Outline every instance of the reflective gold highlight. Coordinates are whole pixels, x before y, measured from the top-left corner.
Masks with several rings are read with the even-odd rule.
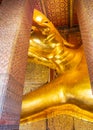
[[[54,26],[43,14],[36,10],[35,9],[33,19],[35,24],[32,28],[29,47],[28,53],[29,59],[29,61],[45,65],[51,68],[56,70],[59,75],[58,77],[49,83],[36,90],[32,92],[31,92],[23,97],[22,105],[21,122],[22,123],[26,121],[33,121],[42,119],[61,114],[65,114],[70,115],[76,117],[80,119],[83,119],[87,121],[93,122],[93,97],[90,84],[87,67],[82,45],[73,45],[67,42],[59,33]]]

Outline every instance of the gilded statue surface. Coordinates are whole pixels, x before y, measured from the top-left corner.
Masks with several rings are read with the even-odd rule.
[[[93,97],[91,89],[90,83],[87,66],[85,57],[82,45],[73,45],[67,42],[59,33],[52,23],[43,14],[36,10],[35,9],[33,17],[34,25],[36,26],[32,26],[31,33],[29,48],[28,52],[29,60],[38,64],[42,64],[47,66],[52,69],[56,70],[59,76],[49,83],[48,83],[36,90],[32,92],[31,92],[23,97],[22,105],[21,122],[27,120],[32,120],[37,119],[46,118],[60,114],[65,114],[70,115],[76,117],[80,119],[83,119],[87,121],[93,122]]]

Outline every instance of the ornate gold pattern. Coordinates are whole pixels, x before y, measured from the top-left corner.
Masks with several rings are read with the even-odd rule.
[[[40,11],[46,15],[53,24],[57,27],[69,27],[70,24],[70,28],[71,27],[75,25],[79,25],[78,24],[77,18],[76,11],[74,8],[74,0],[36,0],[35,5],[35,9],[39,10]]]

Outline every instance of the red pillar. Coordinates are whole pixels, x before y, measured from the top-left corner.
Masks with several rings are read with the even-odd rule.
[[[23,89],[25,72],[27,59],[27,53],[28,49],[30,32],[32,20],[32,16],[34,5],[35,0],[3,0],[0,6],[0,130],[3,129],[11,130],[15,129],[18,130],[19,125],[20,117],[21,106]]]
[[[77,13],[80,27],[81,35],[82,39],[85,52],[86,56],[86,58],[88,66],[89,73],[91,85],[92,87],[92,91],[93,89],[93,0],[76,0],[77,9]]]

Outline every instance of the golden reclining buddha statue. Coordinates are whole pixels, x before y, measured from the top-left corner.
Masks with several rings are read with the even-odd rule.
[[[80,119],[83,119],[87,121],[93,122],[93,97],[89,78],[87,66],[85,57],[82,45],[73,45],[67,42],[59,33],[52,23],[40,12],[36,10],[34,10],[33,20],[35,26],[32,26],[30,41],[28,53],[29,58],[31,62],[34,62],[38,64],[42,64],[47,66],[57,71],[58,75],[59,76],[49,83],[46,84],[36,90],[25,95],[23,97],[22,105],[21,122],[28,121],[37,120],[61,114],[64,114],[76,117]]]

